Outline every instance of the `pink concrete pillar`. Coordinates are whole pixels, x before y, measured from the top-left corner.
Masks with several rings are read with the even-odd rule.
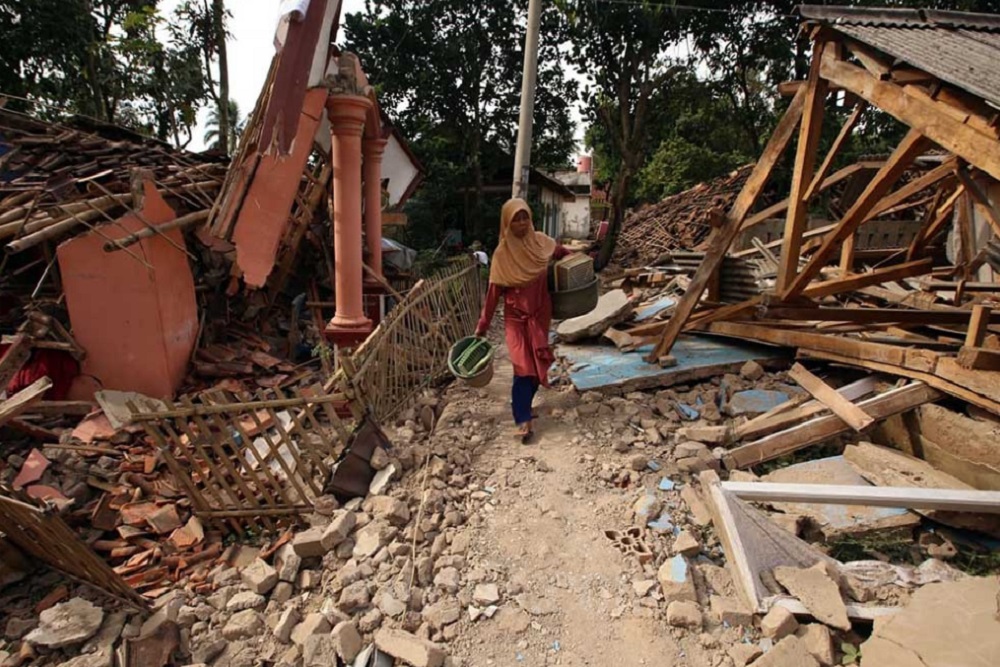
[[[335,289],[336,313],[324,333],[338,345],[350,346],[360,342],[372,331],[372,321],[364,316],[362,285],[363,281],[362,238],[362,199],[361,140],[366,116],[373,105],[367,97],[337,94],[329,97],[327,104],[332,134],[333,183],[333,227],[335,262]]]
[[[371,268],[381,277],[382,273],[382,254],[381,249],[382,225],[381,167],[383,153],[388,142],[384,139],[365,139],[363,143],[364,213],[364,227]]]

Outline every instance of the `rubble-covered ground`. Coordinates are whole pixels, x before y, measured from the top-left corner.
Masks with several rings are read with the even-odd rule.
[[[786,636],[797,635],[770,652],[773,665],[840,664],[842,642],[857,646],[863,638],[816,623],[801,626],[783,609],[757,620],[739,603],[707,510],[689,482],[699,470],[718,466],[717,455],[703,444],[674,438],[682,423],[675,404],[701,405],[706,425],[720,419],[709,411],[721,381],[739,388],[775,386],[783,378],[761,374],[759,367],[694,386],[615,397],[580,395],[568,386],[541,391],[536,444],[525,446],[515,439],[509,413],[510,364],[499,358],[493,384],[479,391],[456,383],[439,395],[428,393],[388,431],[395,447],[372,458],[376,468],[401,471],[377,494],[341,506],[327,497],[290,542],[264,552],[245,544],[229,563],[217,565],[208,578],[210,592],[193,597],[180,588],[157,599],[155,614],[145,619],[71,582],[58,604],[36,604],[61,581],[51,573],[5,589],[0,597],[4,634],[0,644],[0,664],[108,667],[127,637],[137,665],[156,665],[176,650],[178,665],[326,667],[354,659],[374,639],[415,666],[621,665],[743,667]]]

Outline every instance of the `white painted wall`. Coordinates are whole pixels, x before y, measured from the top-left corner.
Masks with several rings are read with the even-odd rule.
[[[590,231],[590,195],[577,194],[575,201],[562,201],[561,219],[562,235],[569,238],[578,239],[585,239],[589,237]]]

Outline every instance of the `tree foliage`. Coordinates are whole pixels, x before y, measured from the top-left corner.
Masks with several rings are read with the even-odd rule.
[[[484,190],[497,164],[513,153],[519,108],[526,3],[509,0],[470,3],[463,0],[367,0],[364,11],[346,16],[346,48],[359,54],[385,110],[402,131],[426,166],[429,174],[410,210],[411,228],[428,232],[431,239],[438,238],[442,228],[455,227],[484,240],[497,218],[498,208]],[[534,122],[533,166],[562,166],[567,162],[574,145],[570,107],[576,97],[575,83],[566,75],[559,50],[565,39],[565,26],[559,13],[550,7],[543,13]]]
[[[169,21],[158,11],[156,0],[0,0],[0,93],[12,96],[11,106],[54,119],[65,114],[81,114],[111,123],[119,124],[180,146],[190,142],[198,110],[208,100],[212,65],[203,59],[207,35],[197,24],[203,12],[193,0],[182,5]]]

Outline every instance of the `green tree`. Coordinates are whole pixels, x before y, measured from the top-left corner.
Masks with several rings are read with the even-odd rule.
[[[652,100],[655,92],[684,69],[671,56],[671,48],[684,33],[683,23],[669,5],[651,2],[614,4],[596,3],[591,0],[556,0],[556,4],[568,19],[573,46],[569,56],[580,70],[588,74],[594,84],[584,90],[587,118],[593,124],[599,124],[615,161],[614,180],[610,195],[613,212],[610,228],[597,260],[598,268],[606,265],[612,255],[624,214],[624,206],[632,180],[644,164]]]
[[[239,106],[235,100],[229,100],[226,116],[224,120],[218,108],[213,108],[208,115],[203,141],[211,149],[221,151],[228,154],[234,152],[242,133],[243,121],[241,120]],[[224,131],[225,127],[224,123],[228,123],[228,132],[227,140],[223,144]]]
[[[346,48],[360,55],[384,109],[412,143],[430,173],[410,213],[412,219],[429,216],[424,227],[458,226],[478,238],[483,238],[495,207],[485,194],[485,182],[504,152],[513,153],[518,113],[526,4],[509,0],[470,3],[463,0],[368,0],[364,11],[346,16]],[[567,162],[574,145],[570,106],[576,97],[575,84],[566,74],[559,51],[565,35],[565,22],[552,7],[544,11],[535,112],[533,163],[537,166],[561,166]]]

